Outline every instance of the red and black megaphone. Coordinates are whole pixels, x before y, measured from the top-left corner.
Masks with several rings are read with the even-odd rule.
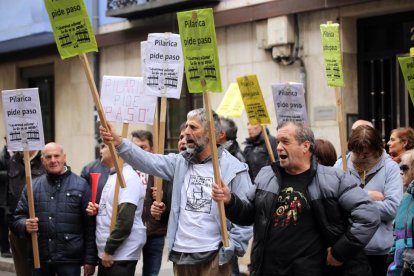
[[[90,173],[91,178],[92,182],[92,195],[91,202],[94,203],[95,203],[96,200],[97,190],[99,179],[101,175],[101,173]]]

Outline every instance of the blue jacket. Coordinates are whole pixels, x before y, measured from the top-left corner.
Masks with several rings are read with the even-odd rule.
[[[374,204],[380,212],[381,223],[380,226],[371,240],[365,248],[365,253],[368,255],[384,255],[388,254],[394,242],[393,231],[393,221],[396,215],[397,209],[402,199],[403,193],[403,185],[399,167],[396,162],[392,160],[385,150],[379,162],[367,173],[367,177],[374,173],[374,175],[371,180],[367,183],[363,189],[365,192],[372,191],[380,191],[384,196],[384,201],[374,201]],[[361,179],[358,173],[354,167],[351,160],[351,153],[347,153],[347,158],[348,172],[357,184],[361,184]],[[338,159],[334,167],[342,168],[342,159]]]
[[[77,264],[81,265],[86,264],[91,264],[96,265],[97,261],[97,251],[95,241],[95,217],[88,217],[85,210],[90,199],[90,189],[85,180],[73,173],[68,169],[64,174],[60,175],[45,174],[33,180],[32,186],[34,201],[35,215],[39,220],[38,242],[40,262],[64,263]],[[25,188],[14,214],[14,220],[12,226],[12,231],[21,237],[29,237],[28,241],[31,247],[31,241],[30,237],[26,231],[26,220],[29,216],[29,211],[27,197],[27,190]]]
[[[320,165],[313,159],[311,170],[313,176],[312,181],[309,185],[307,191],[311,201],[312,211],[318,224],[325,247],[332,247],[332,255],[338,260],[345,263],[353,257],[358,251],[363,249],[377,229],[379,224],[379,217],[378,210],[373,207],[373,203],[352,180],[339,170],[333,168]],[[233,195],[231,201],[226,207],[226,213],[233,222],[243,225],[249,225],[254,224],[254,235],[251,259],[251,275],[262,275],[264,247],[270,246],[277,247],[278,244],[268,244],[268,235],[281,186],[280,167],[277,161],[274,166],[275,171],[269,166],[264,167],[256,177],[255,184],[248,195],[249,202],[240,200],[237,195]],[[341,216],[345,211],[350,217]]]
[[[391,250],[390,254],[393,254],[394,258],[388,269],[388,275],[401,275],[402,269],[403,267],[402,254],[406,248],[413,248],[413,236],[412,238],[413,230],[414,208],[414,181],[408,185],[407,192],[404,196],[398,209],[394,224],[394,233],[395,239],[394,244]]]
[[[181,191],[184,181],[185,175],[190,165],[191,160],[186,159],[180,154],[174,154],[162,155],[149,153],[143,150],[126,139],[117,147],[118,152],[124,161],[140,171],[154,176],[158,176],[172,183],[173,185],[171,209],[168,224],[168,232],[169,252],[173,247],[178,226],[180,211]],[[227,151],[219,147],[219,162],[223,181],[228,185],[230,189],[242,198],[246,198],[246,194],[252,185],[248,173],[247,165],[240,162]],[[247,248],[248,242],[252,235],[252,226],[246,226],[244,227],[233,224],[227,219],[227,226],[230,243],[228,248],[221,248],[220,253],[220,264],[227,263],[234,255],[243,256]],[[218,212],[216,215],[218,225],[220,222]]]

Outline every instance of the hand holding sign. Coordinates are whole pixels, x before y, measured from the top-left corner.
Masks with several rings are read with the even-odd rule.
[[[182,83],[184,66],[180,36],[176,34],[168,33],[150,33],[145,43],[141,43],[142,64],[145,88],[145,93],[149,95],[161,97],[161,101],[160,112],[156,111],[156,122],[153,133],[154,137],[160,137],[156,141],[155,145],[156,153],[163,154],[164,152],[166,119],[166,114],[167,98],[175,98],[179,99],[182,87]],[[161,202],[162,182],[161,178],[155,176],[154,181],[157,188],[157,202]]]
[[[26,179],[27,197],[29,208],[29,218],[35,220],[34,196],[33,198],[30,159],[29,150],[44,150],[44,138],[42,121],[40,103],[38,93],[38,88],[29,88],[31,89],[7,90],[2,92],[3,107],[7,136],[8,149],[14,151],[23,151],[24,155],[25,175]],[[37,233],[32,231],[31,236],[35,268],[40,268],[40,262],[38,246]]]
[[[219,184],[221,179],[219,169],[218,156],[216,144],[214,123],[208,91],[222,91],[215,31],[213,13],[212,9],[202,9],[185,12],[181,12],[177,13],[181,39],[183,46],[188,89],[192,93],[198,93],[203,92],[204,107],[207,114],[207,119],[214,175],[215,182]],[[224,247],[229,247],[226,219],[223,202],[218,202],[222,239]]]
[[[92,185],[92,189],[91,194],[92,194],[91,198],[91,202],[94,204],[96,201],[97,190],[100,176],[101,176],[101,173],[90,173],[91,180]]]
[[[123,122],[138,124],[153,124],[153,121],[157,100],[156,96],[145,95],[144,91],[143,80],[141,77],[111,76],[104,76],[102,81],[101,94],[101,101],[107,120],[111,122],[125,123]]]
[[[107,129],[109,129],[105,116],[102,110],[102,106],[99,100],[99,94],[85,53],[93,51],[97,51],[97,47],[95,38],[91,28],[90,21],[83,0],[68,0],[64,1],[44,0],[49,17],[56,42],[62,59],[78,55],[80,59],[85,72],[95,105],[102,125]],[[118,164],[118,159],[114,145],[110,142],[109,147],[111,155],[114,161],[118,179],[122,187],[125,187],[125,181],[121,169]]]
[[[12,151],[35,150],[43,150],[44,146],[44,139],[43,128],[40,104],[38,92],[38,88],[27,88],[29,89],[7,90],[2,91],[3,110],[5,121],[8,150]]]
[[[112,232],[116,225],[117,220],[118,216],[118,211],[119,203],[118,205],[119,200],[119,196],[120,184],[118,180],[117,179],[115,186],[115,188],[113,200],[113,206],[111,220],[110,228],[110,232]],[[127,137],[128,131],[128,123],[123,123],[122,132],[122,137],[125,138]],[[124,162],[121,158],[120,160],[119,165],[122,169],[123,168]]]

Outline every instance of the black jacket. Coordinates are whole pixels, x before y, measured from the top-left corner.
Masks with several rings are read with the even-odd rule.
[[[223,147],[228,151],[241,162],[242,162],[246,163],[246,159],[244,155],[239,146],[238,142],[235,140],[228,140],[227,142],[223,144]]]
[[[97,251],[95,241],[95,217],[88,217],[85,210],[90,199],[90,190],[85,180],[73,173],[68,169],[63,175],[54,175],[46,174],[39,177],[34,180],[32,185],[35,209],[35,215],[39,220],[38,242],[40,258],[41,263],[47,262],[56,263],[66,263],[83,265],[84,263],[96,265],[97,261]],[[12,226],[12,231],[21,237],[29,236],[24,225],[29,214],[26,188],[24,190],[14,215],[14,220]],[[31,247],[31,240],[29,237],[28,241]]]
[[[151,214],[150,209],[153,202],[152,191],[151,187],[154,187],[154,177],[149,174],[145,197],[142,215],[142,219],[147,229],[147,237],[165,236],[167,232],[168,221],[170,210],[171,204],[172,188],[172,184],[167,182],[168,181],[163,180],[162,190],[163,190],[162,202],[166,205],[166,211],[162,214],[159,220],[154,219]]]
[[[245,146],[243,153],[247,164],[249,168],[249,173],[252,183],[255,184],[255,179],[262,167],[270,165],[270,160],[263,135],[262,131],[255,139],[250,138],[246,138],[246,141],[244,142]],[[275,159],[277,159],[277,152],[276,148],[277,148],[276,140],[274,136],[268,135]],[[269,135],[269,132],[266,128],[266,130]]]
[[[0,153],[0,205],[3,209],[5,206],[7,201],[8,183],[8,171],[10,155],[8,151],[6,146],[5,145],[3,149]]]
[[[17,151],[10,159],[8,171],[8,188],[7,203],[8,209],[10,216],[12,216],[16,208],[21,196],[22,192],[26,185],[25,170],[23,156],[23,154]],[[32,180],[46,173],[41,161],[41,155],[40,150],[37,155],[30,161],[31,170],[31,174]],[[14,219],[10,218],[10,222]]]
[[[363,190],[340,170],[319,165],[313,159],[311,171],[313,178],[307,189],[311,203],[312,211],[317,221],[325,247],[332,247],[332,254],[337,260],[345,263],[352,258],[354,254],[362,250],[369,241],[377,229],[380,221],[379,212]],[[248,194],[248,202],[243,201],[233,194],[231,202],[226,207],[226,215],[232,222],[242,225],[249,225],[254,224],[254,236],[251,259],[251,275],[261,275],[264,247],[269,246],[278,246],[274,244],[267,244],[268,232],[271,225],[272,215],[275,209],[280,188],[280,173],[282,169],[277,163],[273,166],[274,170],[269,166],[263,167],[256,179],[256,184]]]

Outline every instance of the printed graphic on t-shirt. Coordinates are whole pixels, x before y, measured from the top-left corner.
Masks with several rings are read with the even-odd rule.
[[[102,192],[101,199],[99,205],[98,212],[97,216],[105,216],[107,212],[106,211],[106,206],[108,199],[108,195],[110,188],[111,185],[110,184],[106,184],[103,189]]]
[[[298,191],[295,191],[291,186],[282,190],[279,195],[277,199],[278,203],[275,211],[273,214],[273,226],[277,228],[282,228],[286,227],[291,224],[296,225],[301,216],[303,208],[309,208],[307,200],[304,194]]]
[[[189,184],[186,191],[187,195],[187,200],[185,210],[195,212],[200,212],[209,214],[211,210],[212,202],[211,194],[213,179],[212,177],[206,177],[195,175],[190,175],[190,179]]]
[[[143,185],[146,186],[148,182],[148,174],[146,174],[137,170],[136,171],[138,175],[141,179]]]

